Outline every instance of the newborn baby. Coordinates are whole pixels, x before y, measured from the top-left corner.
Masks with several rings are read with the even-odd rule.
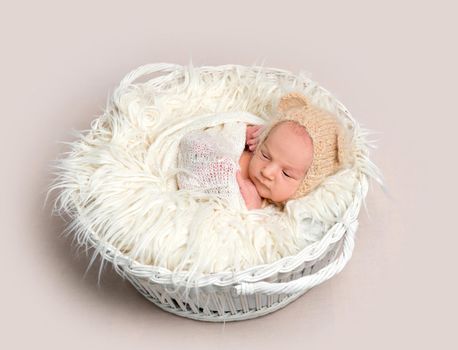
[[[293,92],[285,95],[280,100],[276,116],[266,125],[245,125],[239,121],[226,128],[226,135],[209,135],[202,131],[193,132],[181,139],[178,165],[187,172],[178,173],[178,188],[183,189],[194,189],[199,188],[208,193],[214,193],[230,199],[237,195],[242,198],[247,209],[262,209],[268,204],[274,204],[282,209],[288,200],[302,197],[318,186],[324,179],[352,162],[350,135],[338,119],[327,112],[314,106],[302,93]]]
[[[236,174],[241,193],[248,209],[257,209],[262,208],[266,200],[278,204],[283,203],[295,193],[305,176],[312,163],[313,157],[313,143],[311,138],[304,127],[293,121],[283,121],[274,126],[263,143],[257,146],[257,138],[263,126],[247,126],[246,141],[249,151],[243,151],[239,164],[241,169]]]

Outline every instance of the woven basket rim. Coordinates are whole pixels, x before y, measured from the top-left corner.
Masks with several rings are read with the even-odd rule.
[[[318,257],[298,260],[300,255],[307,250],[326,248],[331,244],[323,245],[324,240],[322,239],[307,246],[296,254],[281,258],[270,264],[261,264],[235,272],[225,271],[201,275],[193,280],[197,287],[203,287],[211,285],[215,285],[219,287],[229,287],[236,283],[240,283],[245,282],[250,283],[262,281],[272,277],[279,273],[286,273],[290,272],[300,265],[307,261],[314,261],[320,256],[324,255],[326,251],[320,254]],[[186,273],[177,273],[166,268],[154,265],[149,265],[138,262],[127,255],[119,251],[119,249],[108,243],[100,243],[96,234],[92,232],[89,238],[93,248],[98,247],[103,258],[111,262],[116,268],[121,267],[120,273],[124,274],[126,270],[131,274],[137,277],[147,278],[156,283],[186,286],[186,280],[179,278]],[[333,227],[337,225],[342,225],[346,228],[352,223],[337,222]],[[341,236],[337,241],[347,235],[346,229]],[[357,204],[361,205],[361,200],[353,200]],[[323,235],[327,237],[332,228]],[[297,260],[294,264],[291,261]]]

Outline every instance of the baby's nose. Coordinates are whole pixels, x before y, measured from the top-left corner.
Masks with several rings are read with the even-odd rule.
[[[274,178],[274,169],[271,167],[270,167],[267,166],[263,168],[261,172],[264,177],[270,180],[273,180]]]

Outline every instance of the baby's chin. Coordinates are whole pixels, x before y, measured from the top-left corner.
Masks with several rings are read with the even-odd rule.
[[[270,190],[261,184],[254,182],[256,188],[258,193],[262,198],[271,200],[272,201],[278,203],[288,200],[290,198],[273,198],[271,193]]]

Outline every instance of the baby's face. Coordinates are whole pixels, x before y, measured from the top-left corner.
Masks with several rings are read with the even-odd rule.
[[[256,187],[258,192],[261,197],[270,199],[275,202],[281,202],[290,198],[296,191],[304,178],[307,171],[311,166],[313,158],[313,146],[312,141],[305,129],[301,128],[299,133],[290,122],[284,122],[274,127],[269,134],[263,143],[257,147],[250,161],[248,172],[249,177]]]

